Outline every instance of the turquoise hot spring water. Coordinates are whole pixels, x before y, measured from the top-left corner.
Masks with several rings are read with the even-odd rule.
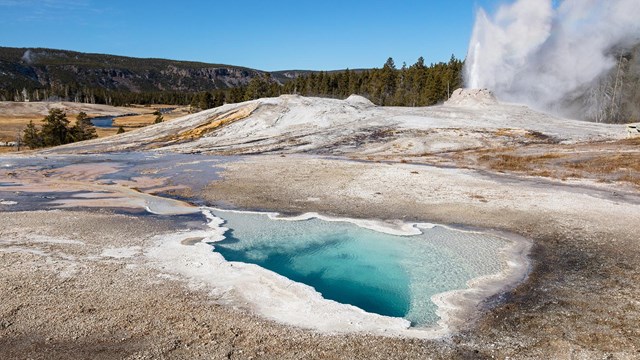
[[[234,212],[214,210],[213,214],[225,221],[224,227],[228,228],[224,240],[214,243],[214,251],[218,252],[228,261],[252,263],[296,281],[311,286],[325,298],[358,307],[368,312],[407,319],[416,327],[426,327],[435,325],[438,319],[436,312],[437,306],[431,300],[432,295],[448,291],[466,288],[470,279],[498,273],[506,266],[505,259],[500,255],[501,249],[508,245],[506,240],[496,236],[481,233],[455,230],[440,226],[424,229],[420,235],[402,236],[388,234],[360,227],[349,222],[312,219],[296,221],[272,219],[266,214]]]

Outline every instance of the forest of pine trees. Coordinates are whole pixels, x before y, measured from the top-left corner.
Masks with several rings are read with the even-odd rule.
[[[448,63],[439,63],[426,66],[422,57],[414,64],[408,67],[404,63],[399,70],[390,57],[380,69],[326,72],[319,72],[297,77],[283,85],[278,85],[268,77],[254,78],[244,90],[244,100],[250,100],[262,97],[277,96],[284,94],[299,94],[305,96],[314,96],[338,98],[345,98],[352,94],[358,94],[366,97],[376,104],[386,106],[423,106],[432,105],[445,101],[453,90],[462,86],[462,77],[463,61],[459,60],[452,56]]]
[[[101,89],[90,89],[79,86],[42,89],[0,89],[0,100],[24,101],[59,100],[120,106],[131,104],[147,105],[152,104],[190,105],[195,109],[207,109],[227,103],[235,103],[265,97],[271,97],[286,94],[298,94],[306,96],[345,98],[352,94],[362,95],[379,105],[408,106],[419,106],[432,105],[446,100],[450,92],[462,86],[462,75],[463,61],[452,56],[450,61],[427,65],[422,57],[409,67],[404,64],[399,68],[390,57],[381,68],[362,70],[350,70],[326,72],[310,72],[282,84],[273,79],[269,73],[252,78],[247,86],[206,92],[192,93],[171,91],[139,93]]]

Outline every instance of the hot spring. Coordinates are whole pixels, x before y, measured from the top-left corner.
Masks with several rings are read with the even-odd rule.
[[[212,213],[225,221],[224,225],[227,229],[224,240],[213,243],[214,249],[228,261],[255,264],[293,280],[311,286],[326,298],[340,303],[349,304],[371,313],[407,319],[416,327],[428,327],[436,324],[439,318],[436,312],[437,306],[431,299],[433,295],[459,289],[466,289],[469,280],[502,272],[507,267],[506,259],[501,254],[502,250],[510,244],[508,240],[488,234],[455,230],[440,226],[421,228],[421,234],[402,236],[367,229],[346,221],[328,221],[315,218],[304,220],[273,219],[267,214],[235,212],[213,209]]]

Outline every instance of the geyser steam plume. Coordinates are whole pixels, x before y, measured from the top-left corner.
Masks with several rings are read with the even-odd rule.
[[[586,98],[586,93],[615,68],[623,50],[629,50],[640,42],[640,22],[638,18],[639,0],[565,0],[555,7],[552,0],[518,0],[513,3],[501,6],[492,17],[483,10],[479,9],[466,60],[465,79],[466,86],[472,88],[489,88],[499,99],[527,104],[537,109],[575,116],[585,116],[585,110],[576,105],[576,99]]]

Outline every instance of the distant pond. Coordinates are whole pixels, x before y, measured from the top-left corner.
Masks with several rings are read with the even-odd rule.
[[[100,116],[102,117],[97,117],[90,119],[91,122],[93,126],[101,128],[109,128],[113,127],[113,120],[114,120],[116,116]]]
[[[132,114],[127,114],[115,116],[102,116],[91,118],[90,120],[93,126],[100,128],[113,128],[113,122],[115,118],[119,117],[140,115],[141,114],[131,113]],[[158,111],[162,114],[166,114],[171,112],[177,108],[174,107],[169,107],[165,108],[159,108]]]

